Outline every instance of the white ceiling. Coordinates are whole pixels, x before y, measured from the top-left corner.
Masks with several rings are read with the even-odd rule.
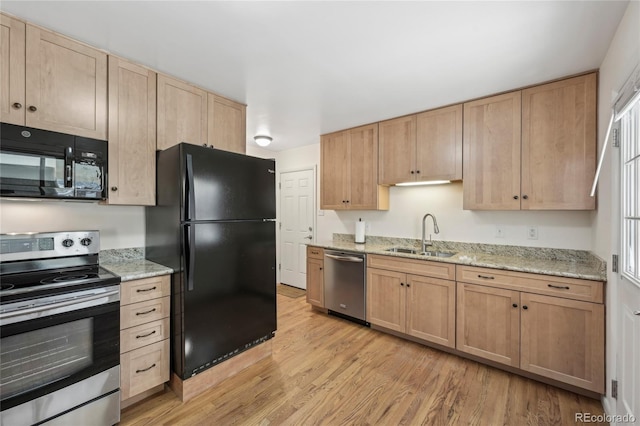
[[[390,118],[598,68],[629,1],[389,2],[358,1],[272,2],[102,1],[74,2],[50,1],[3,1],[0,5],[2,10],[163,72],[173,75],[230,98],[247,104],[247,138],[251,144],[254,134],[265,133],[275,138],[269,149],[277,151],[318,142],[320,134]]]

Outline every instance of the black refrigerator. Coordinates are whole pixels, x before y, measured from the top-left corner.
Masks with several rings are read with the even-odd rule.
[[[157,153],[157,206],[145,208],[146,230],[146,259],[174,268],[172,280],[171,330],[171,362],[173,370],[180,378],[186,379],[273,337],[276,327],[275,161],[182,143]]]

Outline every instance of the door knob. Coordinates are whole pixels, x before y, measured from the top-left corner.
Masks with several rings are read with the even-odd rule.
[[[22,108],[22,104],[21,104],[17,102],[14,102],[12,106],[16,109],[18,109]]]
[[[311,235],[307,236],[303,238],[306,239],[312,240],[313,236]]]
[[[37,111],[37,108],[34,106],[30,106],[28,107],[29,111],[33,112]]]

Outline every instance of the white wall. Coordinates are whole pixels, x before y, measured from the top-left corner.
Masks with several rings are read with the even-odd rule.
[[[599,119],[598,123],[599,133],[598,141],[600,150],[604,141],[613,100],[633,70],[640,62],[640,2],[631,0],[600,68],[599,81]],[[599,208],[593,215],[592,237],[593,241],[592,250],[603,259],[610,260],[612,254],[619,254],[619,207],[619,151],[609,145],[598,186]],[[606,287],[607,310],[606,351],[606,362],[607,394],[603,401],[607,413],[615,413],[616,405],[610,394],[610,380],[617,377],[616,370],[616,354],[619,307],[618,300],[618,283],[617,274],[612,273],[608,267],[608,281]]]
[[[101,249],[111,249],[144,246],[144,207],[100,205],[96,203],[53,201],[16,201],[3,199],[0,203],[0,233],[17,232],[33,232],[81,230],[99,230],[101,237]]]
[[[432,213],[437,219],[440,230],[439,234],[433,236],[433,240],[440,240],[494,244],[581,249],[589,250],[591,245],[590,212],[584,212],[470,211],[462,209],[462,182],[456,182],[447,185],[390,188],[390,210],[377,212],[365,211],[341,212],[325,211],[324,216],[319,217],[319,229],[322,233],[321,238],[330,238],[333,232],[354,233],[355,221],[361,218],[369,224],[370,228],[367,234],[392,237],[421,238],[422,217],[427,213]],[[538,229],[538,240],[527,239],[527,228],[535,225]],[[504,238],[496,238],[496,228],[499,224],[504,230]],[[430,220],[427,225],[427,232],[432,233],[432,225]]]

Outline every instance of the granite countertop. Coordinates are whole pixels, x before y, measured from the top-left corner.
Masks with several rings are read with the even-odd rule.
[[[121,277],[122,282],[151,277],[170,274],[174,272],[171,268],[149,261],[144,258],[144,248],[133,248],[129,249],[120,249],[104,250],[100,252],[100,266]]]
[[[440,241],[433,241],[433,246],[427,249],[434,251],[448,251],[457,253],[447,258],[426,256],[417,254],[397,253],[385,251],[391,247],[405,247],[420,250],[421,246],[420,240],[368,236],[365,244],[354,244],[353,235],[343,234],[334,234],[333,240],[308,244],[323,248],[416,259],[506,270],[541,274],[606,282],[606,262],[588,251],[481,244]]]

